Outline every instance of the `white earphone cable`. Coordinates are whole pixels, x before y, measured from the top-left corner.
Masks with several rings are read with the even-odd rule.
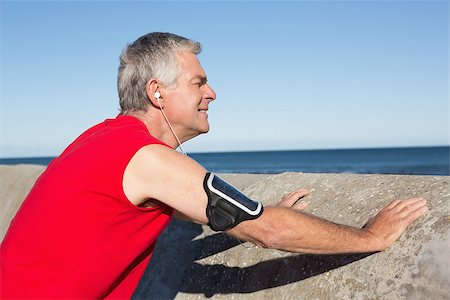
[[[156,97],[157,100],[164,118],[165,118],[166,121],[170,129],[177,141],[179,149],[180,149],[181,153],[185,155],[186,156],[188,156],[186,152],[184,150],[181,145],[181,143],[178,137],[172,127],[171,124],[168,119],[163,109],[159,100],[159,97]]]

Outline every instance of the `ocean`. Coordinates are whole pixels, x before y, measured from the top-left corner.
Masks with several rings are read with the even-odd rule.
[[[385,174],[432,175],[450,175],[450,147],[411,147],[408,148],[347,149],[333,150],[298,150],[276,151],[233,152],[199,153],[189,153],[189,156],[201,164],[209,171],[221,173],[246,173],[275,174],[285,172],[323,173]],[[48,165],[54,157],[31,157],[27,158],[0,158],[0,164],[33,164]]]

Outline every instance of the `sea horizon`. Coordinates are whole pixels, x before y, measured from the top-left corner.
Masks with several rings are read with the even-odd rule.
[[[192,152],[187,154],[210,171],[220,173],[242,173],[265,174],[275,174],[287,172],[322,173],[386,174],[423,175],[450,175],[450,146],[426,146],[424,147],[396,147],[362,148],[323,149],[307,150],[268,150],[246,151],[202,152]],[[35,157],[20,157],[0,158],[0,164],[30,164],[47,165],[57,156],[37,156]]]
[[[407,149],[430,148],[450,148],[450,145],[432,145],[422,146],[384,146],[370,147],[358,147],[328,148],[318,148],[296,149],[295,148],[289,149],[261,149],[253,150],[249,149],[245,150],[236,150],[214,151],[187,151],[187,154],[216,154],[239,153],[245,153],[249,152],[253,153],[264,152],[281,152],[304,151],[329,151],[352,150],[372,150],[395,149]],[[23,155],[15,156],[11,156],[0,156],[0,160],[9,159],[39,158],[55,158],[59,155],[35,155],[27,156]]]

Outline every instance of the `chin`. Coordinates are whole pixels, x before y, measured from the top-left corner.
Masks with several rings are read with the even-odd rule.
[[[207,123],[206,125],[198,129],[199,134],[204,134],[209,132],[210,128],[209,124]]]
[[[209,127],[208,129],[199,131],[197,135],[200,135],[205,134],[209,132]]]
[[[200,135],[208,133],[210,128],[209,127],[209,126],[205,128],[197,129],[193,135],[186,140],[188,140],[192,139]]]

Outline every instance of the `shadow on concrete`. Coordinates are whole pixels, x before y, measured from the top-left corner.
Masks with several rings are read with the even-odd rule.
[[[216,294],[244,293],[251,293],[300,281],[319,274],[335,269],[366,257],[374,253],[343,255],[294,255],[260,262],[248,267],[229,267],[224,264],[202,265],[194,261],[220,253],[241,244],[239,241],[223,233],[219,233],[195,240],[191,240],[202,232],[201,226],[176,220],[172,227],[182,228],[183,235],[174,234],[177,229],[168,230],[167,235],[164,240],[165,245],[158,244],[152,259],[133,297],[135,299],[149,298],[154,299],[173,299],[178,292],[199,294],[203,294],[207,297],[211,297]],[[243,248],[243,255],[248,255],[248,261],[252,258],[251,247],[247,251]],[[170,244],[176,249],[171,254]],[[172,241],[166,239],[177,239]]]
[[[228,267],[222,264],[208,265],[201,265],[194,262],[189,269],[189,276],[180,289],[180,292],[187,293],[202,293],[207,297],[211,297],[216,294],[245,293],[251,293],[262,290],[276,287],[300,281],[308,278],[343,266],[371,255],[373,253],[366,253],[364,254],[340,255],[296,255],[275,259],[260,262],[248,267]],[[217,250],[221,249],[225,250],[233,247],[239,245],[239,242],[225,234],[216,234],[199,241],[203,249],[197,259],[200,259],[218,253]],[[251,258],[251,248],[247,254],[244,250],[242,255],[248,255],[249,259]]]

